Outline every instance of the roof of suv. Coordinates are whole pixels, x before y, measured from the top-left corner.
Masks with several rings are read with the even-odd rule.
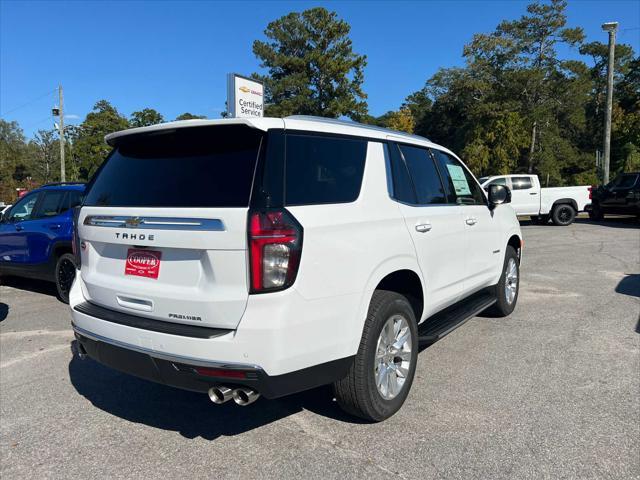
[[[51,183],[43,185],[33,190],[56,190],[60,189],[69,190],[76,190],[83,191],[85,188],[85,183],[81,182],[60,182],[56,183]]]
[[[349,121],[319,117],[298,115],[281,118],[235,118],[211,120],[206,119],[200,120],[187,120],[164,123],[145,127],[134,128],[112,133],[105,136],[106,143],[113,146],[118,143],[118,139],[134,134],[190,127],[224,125],[244,125],[265,131],[272,129],[283,129],[300,130],[349,135],[385,140],[394,140],[399,142],[441,147],[420,136],[410,134],[380,127]]]

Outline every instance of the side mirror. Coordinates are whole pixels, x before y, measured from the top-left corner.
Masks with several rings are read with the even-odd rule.
[[[507,186],[495,184],[491,184],[493,185],[489,185],[488,197],[489,203],[490,208],[495,208],[495,206],[511,202],[511,191]]]

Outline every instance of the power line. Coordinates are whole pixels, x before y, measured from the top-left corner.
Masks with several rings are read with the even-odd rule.
[[[13,109],[6,112],[3,112],[0,116],[4,117],[9,114],[14,112],[20,109],[30,105],[54,93],[58,89],[54,89],[52,90],[47,92],[30,101],[23,104]]]

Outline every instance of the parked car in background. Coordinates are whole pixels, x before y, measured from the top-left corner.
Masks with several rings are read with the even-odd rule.
[[[84,190],[84,184],[74,183],[59,183],[46,185],[27,193],[9,209],[3,212],[0,222],[0,275],[12,275],[46,280],[55,282],[59,298],[64,302],[68,301],[69,290],[74,279],[76,270],[72,250],[72,209],[80,204]]]
[[[79,357],[88,356],[108,366],[167,385],[207,393],[215,404],[232,400],[244,406],[260,397],[274,398],[332,383],[338,404],[351,414],[379,422],[398,411],[409,393],[416,369],[419,343],[433,342],[484,309],[493,308],[495,316],[509,316],[517,303],[522,236],[505,186],[492,185],[487,196],[469,170],[452,152],[421,137],[355,123],[309,117],[190,120],[108,134],[106,141],[115,148],[92,182],[77,215],[78,273],[69,298]]]
[[[3,204],[0,204],[0,217],[12,206],[11,204],[7,205]]]
[[[612,181],[608,184],[603,186],[593,188],[592,195],[592,204],[588,209],[590,218],[596,220],[602,219],[605,214],[634,215],[640,217],[640,172],[621,173]]]
[[[578,212],[584,211],[591,202],[590,197],[590,186],[541,188],[540,182],[537,175],[519,174],[515,175],[509,175],[482,177],[478,180],[486,191],[489,185],[507,185],[511,190],[511,205],[518,216],[530,216],[533,222],[546,224],[550,218],[555,225],[565,226],[572,224]]]

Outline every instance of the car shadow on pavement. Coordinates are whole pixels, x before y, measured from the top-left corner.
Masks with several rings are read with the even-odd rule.
[[[42,280],[9,276],[2,276],[2,285],[17,289],[43,294],[50,295],[56,297],[57,295],[57,291],[55,283]]]
[[[615,289],[615,292],[629,296],[640,297],[640,274],[625,274],[625,276],[618,284]]]
[[[6,319],[8,315],[9,310],[9,306],[6,304],[2,302],[0,302],[0,322]]]
[[[128,421],[147,425],[151,427],[177,432],[189,439],[200,437],[211,441],[221,436],[235,436],[274,422],[304,410],[347,423],[363,423],[357,419],[344,413],[333,400],[330,387],[323,387],[275,400],[260,399],[251,405],[244,407],[238,406],[231,400],[222,405],[214,405],[206,394],[186,391],[154,383],[110,369],[89,358],[82,360],[75,353],[68,367],[71,382],[76,390],[96,407],[106,412]],[[76,349],[74,341],[71,347],[73,353]]]

